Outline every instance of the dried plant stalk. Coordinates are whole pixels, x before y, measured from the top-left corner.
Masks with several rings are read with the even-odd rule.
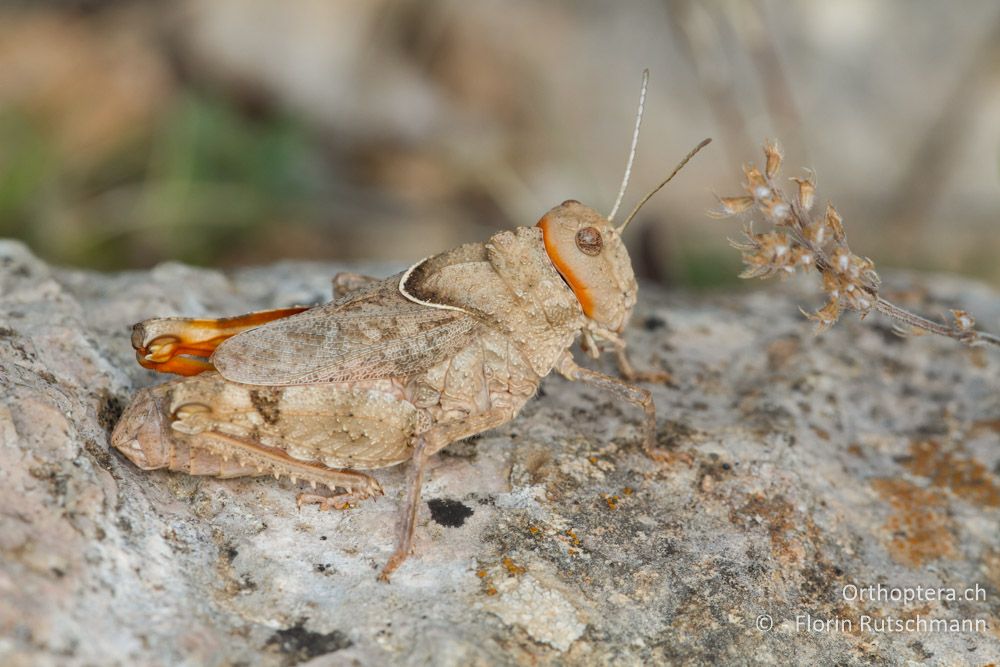
[[[749,164],[744,167],[745,195],[719,198],[721,209],[712,212],[713,217],[728,217],[757,210],[771,227],[770,231],[755,234],[750,220],[743,226],[744,240],[731,244],[741,251],[746,268],[739,276],[743,278],[784,276],[814,268],[819,272],[828,301],[824,306],[811,313],[802,311],[815,324],[818,333],[833,326],[845,309],[857,311],[862,319],[874,309],[902,324],[895,328],[902,335],[927,332],[953,338],[969,345],[987,344],[1000,346],[1000,337],[975,329],[975,319],[966,311],[952,310],[953,323],[939,323],[914,314],[884,299],[879,293],[880,280],[872,260],[853,253],[848,244],[842,218],[830,202],[822,214],[813,214],[816,189],[814,176],[808,171],[805,178],[790,178],[797,190],[790,199],[775,183],[782,161],[782,155],[776,144],[768,141],[764,146],[764,169]]]

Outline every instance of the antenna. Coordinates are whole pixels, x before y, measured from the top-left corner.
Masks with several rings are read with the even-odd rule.
[[[623,199],[629,181],[632,168],[637,149],[637,143],[643,114],[649,76],[649,68],[643,70],[643,75],[636,119],[630,150],[622,183],[613,207],[608,216],[608,221],[612,222]]]
[[[661,182],[644,197],[636,206],[617,230],[620,235],[622,233],[644,204],[673,178],[687,163],[693,156],[713,140],[710,138],[706,138],[699,143],[695,148],[691,150],[675,168],[666,179]]]

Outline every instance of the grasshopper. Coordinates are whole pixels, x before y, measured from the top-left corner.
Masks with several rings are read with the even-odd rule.
[[[410,554],[423,474],[428,458],[452,443],[511,421],[551,371],[604,389],[644,409],[643,442],[645,452],[656,460],[666,457],[656,446],[656,415],[651,393],[634,382],[665,380],[664,373],[638,373],[629,362],[622,334],[636,301],[637,282],[621,235],[643,204],[672,178],[708,140],[701,143],[616,227],[612,221],[626,189],[634,156],[649,72],[645,73],[632,145],[617,203],[608,217],[572,199],[546,212],[535,226],[500,232],[484,243],[467,244],[420,261],[401,273],[381,280],[347,273],[334,277],[334,301],[312,308],[287,308],[216,320],[171,318],[149,319],[134,325],[132,340],[140,365],[186,377],[139,391],[111,435],[113,445],[139,467],[226,478],[268,474],[309,482],[314,491],[298,495],[298,502],[339,509],[382,494],[380,483],[364,471],[412,462],[398,525],[396,549],[379,575],[385,581]],[[578,366],[570,350],[579,337],[583,349],[597,359],[605,342],[615,351],[623,379]],[[315,493],[318,484],[328,487],[332,495]]]

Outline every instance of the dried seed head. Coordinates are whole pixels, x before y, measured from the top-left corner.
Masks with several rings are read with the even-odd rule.
[[[849,287],[855,288],[848,291],[846,297],[846,304],[851,308],[857,311],[861,314],[862,318],[868,314],[874,305],[873,299],[865,291],[858,289],[853,284]]]
[[[769,189],[768,191],[768,195],[757,199],[755,202],[759,210],[774,224],[779,224],[780,220],[776,216],[774,212],[774,207],[781,203],[781,200],[771,195]],[[762,195],[764,190],[768,189],[761,187]]]
[[[816,323],[815,333],[820,333],[828,329],[838,321],[841,311],[841,307],[839,303],[836,299],[830,299],[824,307],[818,310],[813,313],[809,313],[801,309],[800,310],[807,318]]]
[[[836,247],[831,255],[832,265],[834,270],[842,274],[846,274],[849,272],[851,265],[851,253],[846,249],[842,247]]]
[[[963,310],[953,310],[951,312],[955,320],[956,327],[963,331],[969,331],[973,329],[975,325],[975,318],[967,312]]]
[[[769,141],[764,144],[764,152],[766,160],[765,167],[765,172],[768,179],[773,178],[779,169],[782,159],[782,155],[776,143],[777,142]]]
[[[815,247],[820,248],[825,244],[828,239],[827,226],[821,222],[819,223],[815,223],[806,228],[805,232],[806,240]]]
[[[875,309],[881,313],[906,324],[912,329],[947,336],[970,345],[987,344],[1000,346],[1000,337],[976,330],[974,318],[964,311],[953,310],[954,325],[936,323],[897,307],[879,296],[880,279],[871,260],[854,254],[848,246],[842,218],[830,202],[823,215],[812,218],[809,214],[815,202],[816,189],[814,175],[808,171],[805,178],[791,178],[797,185],[797,197],[789,201],[773,183],[782,162],[780,150],[772,141],[764,145],[765,164],[762,171],[753,165],[744,165],[744,197],[719,197],[722,211],[715,215],[721,217],[742,213],[755,207],[774,228],[770,233],[754,234],[749,216],[743,224],[744,240],[729,243],[741,252],[745,268],[740,278],[788,276],[800,267],[815,268],[820,272],[828,301],[825,306],[813,313],[802,312],[817,324],[817,333],[836,323],[844,307],[858,311],[862,318]]]
[[[771,205],[768,212],[770,216],[776,224],[780,224],[788,219],[791,213],[791,209],[789,205],[782,201],[778,200]]]
[[[842,218],[837,212],[831,203],[828,202],[825,219],[826,223],[830,228],[836,241],[843,244],[846,240],[846,234],[842,222]]]
[[[863,280],[873,287],[877,287],[881,281],[875,270],[873,261],[869,258],[852,255],[852,261],[854,265],[856,274]]]
[[[823,273],[823,289],[828,294],[831,299],[838,299],[842,290],[842,280],[838,276],[831,272],[828,271]]]
[[[753,205],[754,201],[753,197],[747,196],[741,196],[739,197],[718,197],[721,207],[721,211],[717,212],[709,212],[714,217],[727,217],[745,212]]]
[[[744,169],[746,180],[745,188],[749,195],[758,200],[763,200],[770,196],[771,191],[764,176],[757,167],[748,164]]]
[[[811,175],[807,179],[795,178],[790,178],[798,185],[798,201],[799,205],[804,212],[809,212],[813,207],[815,200],[815,193],[816,187]]]

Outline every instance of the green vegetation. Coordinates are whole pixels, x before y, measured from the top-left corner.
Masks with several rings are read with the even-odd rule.
[[[212,264],[251,239],[260,226],[301,214],[302,202],[315,201],[321,187],[322,165],[301,124],[285,116],[251,119],[223,101],[188,91],[176,97],[147,130],[122,138],[109,150],[83,155],[64,155],[48,129],[25,113],[9,109],[0,114],[0,235],[23,238],[41,255],[50,261],[108,269],[127,267],[168,258],[199,264]]]

